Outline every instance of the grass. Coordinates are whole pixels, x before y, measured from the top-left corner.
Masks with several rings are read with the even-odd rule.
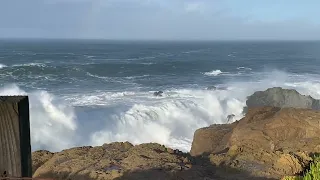
[[[318,155],[314,155],[313,160],[310,164],[310,166],[309,168],[303,176],[293,177],[286,177],[282,180],[320,180],[320,154],[316,154]]]

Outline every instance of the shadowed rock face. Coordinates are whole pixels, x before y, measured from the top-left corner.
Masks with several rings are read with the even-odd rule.
[[[292,175],[301,171],[308,161],[308,154],[314,152],[320,152],[320,111],[316,111],[308,109],[282,108],[274,107],[258,107],[256,108],[250,108],[245,117],[239,121],[231,124],[217,125],[213,125],[209,127],[199,129],[195,132],[191,150],[191,155],[196,156],[205,153],[210,154],[211,160],[215,165],[225,165],[230,167],[244,169],[258,175],[268,176],[278,178],[284,175]]]
[[[293,89],[284,89],[280,87],[273,87],[275,88],[270,88],[264,91],[258,91],[247,98],[246,104],[248,108],[255,107],[262,107],[266,106],[279,107],[286,107],[301,108],[319,110],[320,108],[320,104],[319,100],[317,100],[309,96],[302,95],[295,90]]]

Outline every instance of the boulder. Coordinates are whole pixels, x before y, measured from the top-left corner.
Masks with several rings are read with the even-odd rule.
[[[255,107],[262,107],[266,106],[279,107],[283,108],[284,107],[301,108],[319,110],[320,108],[320,101],[311,97],[312,96],[301,95],[300,93],[293,89],[284,89],[280,87],[274,87],[268,89],[264,91],[258,91],[253,94],[247,98],[246,104],[248,108]]]
[[[155,96],[160,96],[161,97],[163,93],[163,91],[157,91],[152,94]]]

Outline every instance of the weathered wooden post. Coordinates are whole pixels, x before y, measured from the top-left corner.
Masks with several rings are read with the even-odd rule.
[[[29,103],[28,96],[0,96],[0,173],[0,177],[5,174],[9,177],[31,177],[32,175],[31,148],[30,139],[29,107]]]

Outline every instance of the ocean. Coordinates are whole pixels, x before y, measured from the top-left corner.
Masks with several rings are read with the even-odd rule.
[[[32,150],[44,149],[56,151],[76,146],[90,145],[94,146],[116,141],[128,141],[134,144],[149,142],[155,142],[185,151],[190,151],[194,130],[216,123],[226,123],[228,114],[234,114],[236,119],[242,118],[242,109],[245,105],[246,97],[250,95],[255,91],[277,86],[296,89],[303,94],[309,95],[320,99],[320,42],[305,41],[243,42],[234,41],[197,42],[123,41],[84,40],[19,40],[0,40],[0,95],[29,95],[30,107]],[[162,98],[153,96],[154,91],[164,91]],[[210,86],[217,86],[218,90],[205,90]]]

